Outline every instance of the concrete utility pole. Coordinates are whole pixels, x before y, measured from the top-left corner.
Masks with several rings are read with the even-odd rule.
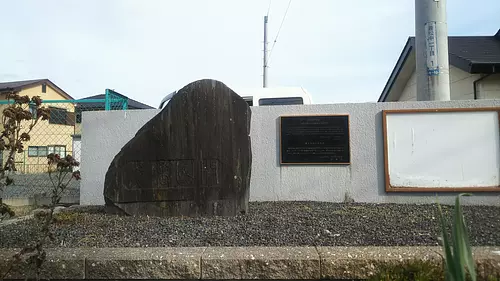
[[[263,68],[263,87],[266,88],[267,86],[267,43],[268,45],[267,38],[267,31],[268,15],[264,16],[264,45]]]
[[[450,100],[449,56],[448,47],[448,38],[446,8],[446,0],[415,0],[415,24],[416,64],[417,86],[417,101],[423,101],[436,100],[443,101]]]

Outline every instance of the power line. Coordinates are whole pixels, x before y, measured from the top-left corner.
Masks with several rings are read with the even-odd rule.
[[[267,14],[267,16],[269,16],[271,5],[272,0],[269,0],[269,4]]]
[[[271,48],[267,62],[267,65],[269,65],[269,62],[271,58],[273,51],[279,35],[287,14],[292,0],[289,0],[289,2],[286,10],[279,28],[276,36],[274,40],[273,44]]]

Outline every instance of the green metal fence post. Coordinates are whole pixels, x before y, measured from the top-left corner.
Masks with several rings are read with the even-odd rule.
[[[111,90],[107,89],[105,91],[105,110],[108,111],[111,109],[110,95],[110,91]]]

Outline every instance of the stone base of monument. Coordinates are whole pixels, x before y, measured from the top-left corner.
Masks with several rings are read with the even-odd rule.
[[[199,216],[221,216],[237,214],[246,214],[247,210],[241,207],[246,205],[236,203],[232,200],[220,200],[216,201],[211,201],[204,204],[197,204],[196,202],[188,201],[175,201],[153,202],[118,203],[109,204],[104,207],[107,214],[127,215],[131,214],[139,216],[144,216],[153,214],[160,217],[181,216],[188,216],[192,217]]]

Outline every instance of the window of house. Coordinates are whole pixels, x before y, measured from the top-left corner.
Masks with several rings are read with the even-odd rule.
[[[46,93],[46,84],[42,84],[42,93]]]
[[[259,104],[260,106],[271,105],[299,105],[303,104],[303,101],[302,97],[287,97],[283,98],[265,98],[259,99]]]
[[[46,146],[29,146],[28,149],[28,157],[45,157],[48,155]]]
[[[53,154],[57,154],[61,157],[65,157],[66,155],[66,146],[60,145],[52,145],[47,147],[48,153],[48,154],[55,153]]]
[[[67,123],[67,121],[68,113],[66,109],[64,109],[53,107],[49,107],[50,109],[49,123],[52,124],[59,124],[66,125]]]

